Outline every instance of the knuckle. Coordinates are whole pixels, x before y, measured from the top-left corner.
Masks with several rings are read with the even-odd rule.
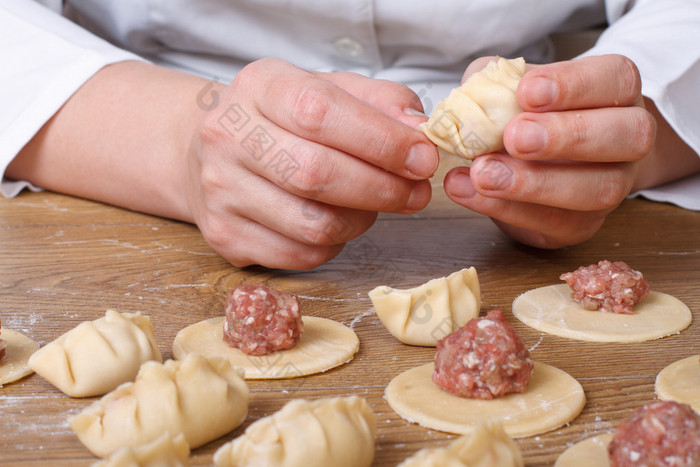
[[[314,198],[329,185],[334,178],[332,166],[325,151],[318,148],[313,148],[302,142],[295,142],[290,149],[299,166],[299,170],[296,170],[287,180],[287,182],[294,193],[307,198]]]
[[[617,206],[622,202],[629,192],[629,187],[625,180],[624,170],[620,167],[615,169],[610,180],[606,183],[602,183],[597,198],[597,202],[593,209],[600,210],[605,210]]]
[[[332,104],[328,94],[319,86],[319,82],[314,79],[304,79],[299,85],[294,87],[290,94],[289,101],[291,115],[294,115],[294,122],[301,131],[307,134],[315,135],[321,132],[327,125],[327,120],[330,116]]]
[[[322,216],[305,223],[302,229],[302,233],[305,243],[312,245],[333,245],[345,242],[350,236],[353,229],[352,224],[348,218],[344,216],[336,214],[327,209]]]
[[[641,94],[641,77],[638,69],[635,63],[627,57],[622,55],[617,55],[619,75],[621,88],[625,93],[629,93],[631,98],[635,98]]]
[[[632,119],[629,119],[630,133],[633,137],[632,146],[635,150],[635,154],[636,158],[640,158],[651,152],[654,147],[656,138],[656,122],[651,113],[641,108],[633,108]]]
[[[205,115],[201,121],[197,129],[197,136],[203,147],[220,145],[222,141],[227,137],[223,130],[216,117],[210,112]]]

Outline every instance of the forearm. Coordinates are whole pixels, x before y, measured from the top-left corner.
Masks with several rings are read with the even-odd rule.
[[[104,68],[86,82],[22,150],[7,169],[6,176],[29,181],[46,189],[96,200],[144,212],[187,221],[193,221],[182,189],[187,165],[185,160],[191,139],[204,112],[197,104],[197,94],[207,83],[204,79],[139,62],[122,62]]]
[[[653,152],[639,162],[637,174],[633,187],[633,191],[652,187],[691,175],[700,171],[700,156],[679,137],[659,112],[651,99],[645,98],[646,109],[654,116],[657,123],[656,138]]]

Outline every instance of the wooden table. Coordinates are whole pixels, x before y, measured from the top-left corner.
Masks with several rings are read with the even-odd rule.
[[[488,219],[456,206],[439,193],[426,211],[411,216],[381,215],[369,233],[350,243],[337,258],[311,272],[235,268],[214,253],[193,226],[50,193],[26,193],[13,200],[0,200],[0,315],[3,327],[24,333],[43,345],[85,320],[100,318],[108,308],[150,314],[164,358],[171,358],[171,343],[178,329],[207,318],[223,314],[224,297],[231,288],[245,282],[260,282],[300,295],[303,313],[337,320],[353,328],[361,339],[360,351],[352,362],[327,373],[300,379],[266,382],[252,381],[248,420],[231,434],[192,452],[192,465],[210,465],[213,452],[225,442],[240,434],[252,421],[275,412],[289,399],[358,394],[368,400],[377,416],[376,466],[393,466],[422,447],[444,446],[453,436],[408,423],[395,414],[383,398],[384,387],[397,373],[432,360],[434,349],[405,346],[393,338],[375,316],[366,292],[381,284],[407,288],[471,265],[477,268],[482,290],[482,312],[501,307],[537,359],[563,369],[581,382],[588,397],[585,409],[571,424],[543,435],[517,440],[529,466],[551,465],[567,446],[595,434],[609,431],[635,409],[655,398],[653,388],[655,376],[666,364],[700,352],[700,214],[638,199],[627,201],[609,217],[601,232],[585,244],[556,251],[542,251],[519,245],[504,236]],[[564,339],[529,329],[510,314],[513,298],[532,288],[559,282],[559,274],[602,259],[621,260],[642,271],[653,288],[676,296],[691,308],[696,322],[678,335],[639,344],[597,344]],[[95,460],[68,427],[66,419],[91,403],[92,399],[70,399],[36,374],[0,389],[0,465],[88,465]]]

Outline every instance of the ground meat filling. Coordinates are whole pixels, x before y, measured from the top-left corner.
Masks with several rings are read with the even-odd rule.
[[[559,279],[566,281],[572,290],[572,299],[581,304],[587,310],[596,310],[624,314],[634,314],[633,306],[645,298],[650,289],[648,283],[644,280],[641,272],[632,269],[624,262],[612,262],[605,260],[586,267],[581,267],[575,271],[562,274]]]
[[[650,403],[638,410],[629,418],[620,423],[608,448],[611,467],[642,467],[646,466],[663,467],[683,467],[700,466],[700,417],[690,406],[671,401],[659,401]]]
[[[297,343],[303,331],[303,324],[298,301],[296,296],[278,291],[267,286],[254,284],[246,284],[233,289],[228,296],[226,304],[226,314],[224,322],[224,340],[232,347],[237,347],[246,354],[259,356],[280,350],[292,349]]]
[[[450,393],[461,397],[485,399],[493,399],[509,393],[525,391],[533,370],[534,366],[528,350],[513,328],[504,318],[501,310],[492,310],[485,317],[473,319],[438,342],[435,357],[435,369],[432,379],[440,387]]]

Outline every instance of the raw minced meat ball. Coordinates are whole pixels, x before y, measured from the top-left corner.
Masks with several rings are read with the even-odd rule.
[[[562,274],[559,279],[566,281],[573,291],[571,297],[586,309],[592,311],[602,309],[603,311],[624,314],[634,314],[634,304],[639,303],[648,293],[650,289],[641,272],[634,270],[623,262],[612,262],[604,260],[596,264],[580,267],[575,271]]]
[[[645,405],[619,424],[608,447],[611,467],[700,467],[700,416],[688,405],[672,401],[657,401]]]
[[[525,391],[533,370],[534,366],[528,350],[513,328],[504,318],[501,310],[492,310],[485,317],[473,319],[438,342],[435,357],[435,371],[432,378],[435,383],[447,392],[462,397],[485,399],[497,398],[509,393]]]
[[[257,356],[264,355],[275,351],[293,348],[298,342],[303,331],[303,324],[298,301],[296,296],[278,291],[268,286],[255,284],[246,284],[235,288],[229,293],[226,304],[226,314],[224,322],[224,340],[232,346],[241,349],[244,353]]]

